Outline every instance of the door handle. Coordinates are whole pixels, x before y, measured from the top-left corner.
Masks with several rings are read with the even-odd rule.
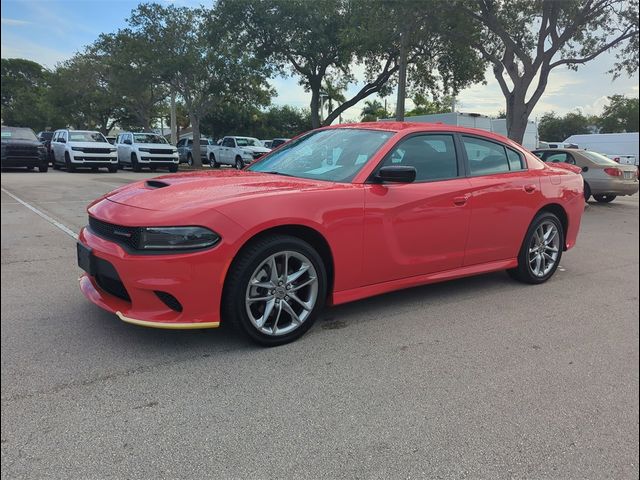
[[[531,184],[527,185],[526,185],[523,187],[525,192],[530,193],[536,192],[537,188],[535,185]]]
[[[453,202],[456,206],[463,206],[467,203],[468,197],[464,196],[460,196],[462,197],[454,197]]]

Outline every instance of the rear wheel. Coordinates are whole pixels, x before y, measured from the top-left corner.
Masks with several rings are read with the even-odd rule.
[[[290,342],[298,338],[310,329],[325,302],[327,285],[325,268],[321,258],[313,247],[299,238],[283,235],[272,235],[255,242],[243,251],[231,267],[224,291],[224,318],[235,321],[252,340],[266,346],[275,346]]]
[[[539,284],[548,280],[555,272],[561,259],[564,242],[564,233],[562,225],[557,216],[549,212],[543,212],[535,218],[528,230],[518,256],[518,266],[508,271],[511,277],[522,282],[532,284]]]
[[[591,195],[591,189],[588,183],[585,182],[584,185],[584,192],[585,202],[586,202],[590,199]]]
[[[617,196],[612,194],[599,194],[593,196],[596,201],[600,203],[609,203],[613,201]]]

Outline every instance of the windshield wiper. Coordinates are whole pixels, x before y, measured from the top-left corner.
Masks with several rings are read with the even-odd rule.
[[[265,171],[262,173],[266,173],[275,175],[279,175],[284,176],[293,177],[294,175],[289,174],[276,171]]]

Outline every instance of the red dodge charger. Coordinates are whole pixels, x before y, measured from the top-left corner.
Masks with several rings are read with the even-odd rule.
[[[221,321],[237,322],[251,339],[266,345],[285,344],[308,331],[325,303],[334,305],[408,287],[505,269],[515,279],[534,285],[548,280],[557,269],[563,251],[574,246],[584,208],[583,179],[575,166],[544,163],[510,139],[483,131],[439,124],[381,123],[341,125],[312,131],[292,140],[246,169],[175,174],[129,184],[94,201],[88,208],[88,225],[79,232],[78,263],[85,272],[79,283],[82,291],[91,301],[129,323],[160,328],[195,328],[218,327]]]

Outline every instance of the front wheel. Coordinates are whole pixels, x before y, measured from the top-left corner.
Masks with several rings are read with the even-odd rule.
[[[46,173],[48,170],[48,162],[46,162],[42,164],[38,167],[39,172],[44,173]]]
[[[543,283],[553,276],[561,259],[564,242],[564,234],[562,225],[557,216],[549,212],[543,212],[536,217],[529,228],[521,247],[518,257],[518,267],[507,271],[513,278],[524,283],[535,284]]]
[[[225,320],[234,320],[252,340],[265,346],[276,346],[290,342],[298,338],[311,328],[324,304],[327,292],[326,270],[320,256],[312,246],[297,237],[282,235],[272,235],[257,241],[241,252],[231,268],[225,285],[223,302],[224,308],[223,315]]]
[[[244,164],[241,158],[241,157],[237,156],[235,160],[235,167],[237,170],[241,170],[244,168]]]
[[[593,196],[595,200],[599,203],[609,203],[613,201],[617,196],[616,195],[608,194],[599,194]]]
[[[220,166],[215,157],[214,154],[211,154],[210,157],[210,166],[213,168],[219,168]]]
[[[131,158],[131,167],[134,172],[140,172],[141,170],[141,168],[136,155],[132,153]]]
[[[108,167],[108,171],[111,173],[117,173],[118,169],[118,165],[111,165]]]
[[[189,167],[192,167],[194,162],[191,154],[188,154],[187,159],[187,163]]]
[[[75,167],[72,163],[70,157],[70,156],[66,151],[65,154],[65,165],[67,172],[75,172]]]
[[[586,201],[587,203],[591,196],[591,189],[588,183],[585,182],[584,185],[584,192],[585,203]]]

